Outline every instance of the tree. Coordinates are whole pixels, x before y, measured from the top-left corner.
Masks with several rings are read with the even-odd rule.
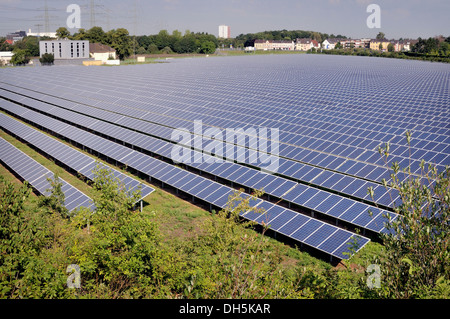
[[[390,52],[394,52],[395,48],[393,44],[391,43],[390,42],[387,48],[389,53]]]
[[[49,53],[45,53],[39,60],[42,65],[50,65],[54,64],[54,55]]]
[[[381,40],[385,39],[385,34],[383,32],[379,32],[376,37],[377,40]]]
[[[63,39],[68,38],[70,37],[70,33],[66,27],[61,27],[56,30],[56,34],[59,39]]]
[[[212,54],[214,53],[216,49],[216,45],[211,41],[206,41],[202,43],[201,42],[200,52],[206,54]]]
[[[80,28],[78,31],[78,33],[75,33],[72,37],[73,40],[86,40],[87,38],[87,33],[85,29],[84,28]]]
[[[88,228],[88,235],[84,240],[71,248],[71,255],[74,262],[79,265],[82,270],[83,285],[85,289],[93,293],[97,292],[103,287],[108,287],[108,298],[117,298],[129,289],[128,295],[139,297],[147,290],[151,291],[154,284],[152,278],[155,264],[160,253],[158,247],[160,241],[157,225],[149,219],[147,215],[142,215],[134,209],[136,201],[141,198],[141,190],[131,191],[107,169],[98,165],[93,171],[94,177],[92,185],[94,191],[93,202],[96,208],[95,212],[84,209],[73,217],[73,225],[80,228]]]
[[[85,37],[86,39],[90,41],[90,43],[98,43],[107,44],[106,39],[106,34],[101,27],[98,27],[94,26],[86,32]]]
[[[157,45],[153,43],[151,43],[148,47],[148,53],[153,54],[159,53],[157,52],[159,51]]]
[[[132,43],[127,30],[123,28],[120,28],[116,30],[112,30],[107,33],[112,48],[116,49],[119,59],[123,60],[125,58],[129,56],[133,53],[132,50]]]
[[[377,293],[379,297],[390,298],[450,298],[450,233],[449,229],[450,217],[450,169],[447,165],[443,171],[438,172],[436,167],[430,163],[427,168],[424,160],[421,161],[419,174],[414,174],[409,166],[403,169],[400,168],[397,162],[393,163],[389,182],[382,180],[383,185],[389,190],[397,190],[402,200],[400,204],[395,205],[394,210],[400,217],[395,220],[389,220],[385,226],[389,233],[381,235],[386,252],[386,258],[373,261],[379,264],[383,275],[383,285]],[[378,148],[387,166],[390,153],[389,142],[382,148]],[[408,146],[410,146],[411,137],[410,133],[406,132]],[[373,197],[373,189],[369,188],[368,193]],[[443,291],[446,295],[442,296]]]
[[[23,65],[28,64],[30,60],[28,56],[28,54],[26,50],[25,50],[18,49],[13,51],[14,53],[14,54],[11,60],[11,63],[16,66],[19,65]]]

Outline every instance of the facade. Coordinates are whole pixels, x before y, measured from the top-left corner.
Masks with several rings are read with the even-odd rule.
[[[340,41],[344,49],[345,48],[368,48],[370,43],[370,39],[346,39]]]
[[[310,50],[313,46],[313,40],[309,38],[297,38],[296,41],[295,49],[299,51],[306,51]]]
[[[295,49],[295,45],[293,41],[285,40],[273,40],[272,44],[273,50],[293,50]]]
[[[293,50],[295,49],[295,45],[293,41],[285,40],[262,40],[258,39],[260,40],[255,40],[254,45],[255,50]]]
[[[93,43],[89,45],[89,49],[90,57],[91,57],[98,61],[102,61],[103,63],[107,63],[107,62],[111,57],[114,61],[115,60],[117,59],[116,50],[106,45],[99,43]]]
[[[43,54],[49,53],[54,55],[55,60],[60,59],[88,59],[90,56],[89,47],[90,49],[89,41],[85,40],[76,41],[66,40],[57,40],[53,41],[39,41],[40,51],[41,58]]]
[[[272,50],[273,47],[272,40],[261,40],[257,39],[259,40],[255,40],[254,45],[255,50]]]
[[[386,51],[388,50],[388,46],[390,43],[391,42],[386,39],[374,39],[370,40],[370,49],[373,50],[380,51]],[[381,46],[381,50],[380,49],[380,44]]]
[[[219,38],[224,38],[226,39],[231,38],[231,31],[229,26],[224,25],[220,25],[219,28]]]

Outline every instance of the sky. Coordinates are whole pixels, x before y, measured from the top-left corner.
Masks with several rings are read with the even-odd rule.
[[[69,4],[78,4],[81,9],[81,27],[87,29],[92,27],[92,21],[97,26],[101,26],[104,31],[124,27],[133,35],[146,35],[155,34],[164,29],[171,33],[175,30],[197,32],[206,32],[218,36],[218,26],[222,24],[230,26],[232,38],[242,34],[273,30],[297,30],[316,31],[335,35],[339,34],[354,38],[373,38],[380,32],[385,33],[387,39],[412,38],[426,38],[439,35],[450,36],[450,20],[448,16],[450,9],[450,0],[146,0],[0,0],[0,36],[4,36],[8,33],[20,30],[45,31],[46,25],[53,33],[59,26],[67,26],[66,21],[70,14],[66,11]],[[369,28],[366,21],[373,12],[367,12],[368,5],[373,3],[380,7],[380,28]],[[74,34],[78,29],[69,29]]]

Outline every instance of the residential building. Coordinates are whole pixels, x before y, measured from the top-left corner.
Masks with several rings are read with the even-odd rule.
[[[55,60],[62,59],[87,59],[90,57],[89,52],[90,54],[89,47],[90,49],[89,41],[85,40],[71,41],[73,40],[56,40],[52,41],[39,41],[40,51],[40,56],[46,53],[49,53],[54,55]]]
[[[90,57],[93,58],[98,61],[102,61],[104,63],[111,59],[115,60],[117,59],[116,50],[112,48],[109,46],[99,43],[92,43],[89,45],[89,49]]]
[[[337,38],[333,38],[331,39],[326,39],[326,40],[322,42],[322,48],[326,50],[336,49],[335,48],[336,44],[339,42],[343,41],[343,39]]]
[[[383,51],[387,51],[388,47],[388,46],[391,42],[389,40],[385,39],[371,39],[370,42],[370,49],[372,50]],[[380,49],[380,44],[381,46],[381,50]]]
[[[220,25],[219,28],[219,38],[222,38],[226,39],[231,38],[231,30],[229,26],[224,25]]]
[[[259,40],[255,40],[254,45],[255,50],[293,50],[295,49],[295,45],[293,41],[289,40],[265,40],[257,39]]]
[[[272,50],[273,47],[272,40],[264,40],[258,39],[254,41],[254,46],[255,50]]]
[[[413,42],[409,40],[400,40],[399,42],[398,40],[399,47],[399,51],[402,52],[406,52],[411,50],[411,45],[412,47]]]
[[[321,44],[317,41],[316,40],[312,40],[312,47],[317,50],[321,48]]]
[[[293,50],[295,49],[295,45],[293,41],[289,40],[273,40],[272,43],[272,49],[275,50]]]
[[[309,38],[297,38],[296,40],[295,49],[299,51],[306,51],[310,50],[313,46],[313,40]]]

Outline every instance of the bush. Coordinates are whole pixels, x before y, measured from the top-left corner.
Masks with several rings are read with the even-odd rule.
[[[173,52],[171,48],[167,46],[163,48],[160,53],[163,54],[173,54]]]
[[[450,169],[447,165],[443,172],[438,172],[435,166],[429,164],[427,169],[423,160],[420,165],[421,173],[417,175],[412,173],[409,166],[401,170],[397,162],[392,163],[392,171],[389,184],[384,178],[382,182],[386,189],[399,191],[401,199],[401,205],[395,205],[394,210],[400,217],[395,220],[389,221],[385,226],[389,232],[381,236],[386,250],[386,258],[382,260],[375,260],[374,263],[381,264],[380,268],[383,275],[382,286],[377,293],[383,298],[432,298],[440,292],[446,291],[446,298],[450,297],[450,234],[449,230],[450,216]],[[390,151],[389,142],[385,147],[378,149],[387,166]],[[406,132],[408,146],[410,146],[410,133]],[[368,193],[373,197],[373,189],[369,188]]]

